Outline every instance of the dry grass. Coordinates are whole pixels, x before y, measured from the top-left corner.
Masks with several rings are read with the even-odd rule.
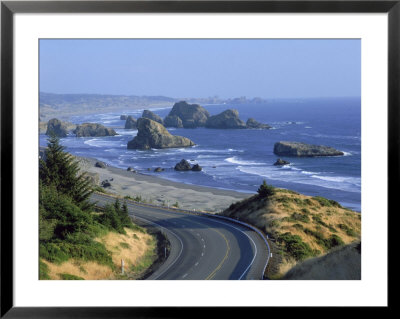
[[[357,242],[345,246],[335,249],[330,253],[321,257],[313,258],[297,265],[288,271],[282,279],[299,280],[361,280],[361,255],[357,247],[361,243]]]
[[[99,280],[116,279],[120,277],[119,275],[121,267],[121,259],[124,259],[124,268],[127,272],[131,267],[139,265],[142,258],[151,251],[154,250],[155,245],[155,241],[151,235],[126,228],[126,235],[110,232],[106,235],[96,239],[98,241],[104,244],[106,248],[112,255],[112,259],[118,270],[116,274],[110,267],[93,262],[85,262],[71,259],[59,265],[54,264],[45,260],[41,260],[49,267],[49,277],[53,280],[60,280],[61,278],[60,274],[67,274],[79,277],[88,280]]]
[[[293,235],[298,235],[304,243],[308,244],[310,248],[320,255],[324,255],[329,251],[322,241],[318,240],[318,236],[327,239],[334,235],[338,236],[346,244],[351,243],[361,238],[361,214],[344,208],[339,205],[335,202],[296,193],[291,191],[280,189],[276,189],[276,193],[267,200],[254,196],[232,206],[222,214],[243,220],[257,227],[274,238],[279,238],[282,234],[289,233]],[[280,277],[297,263],[290,255],[283,255],[276,267],[278,270],[273,277]]]
[[[61,280],[60,274],[68,274],[80,277],[87,280],[92,280],[107,279],[109,278],[114,274],[110,267],[98,264],[94,262],[83,262],[76,260],[69,260],[59,265],[54,264],[42,259],[43,262],[48,266],[49,270],[49,277],[54,280]]]
[[[142,233],[137,231],[131,230],[126,228],[126,235],[109,232],[107,235],[97,239],[97,240],[105,245],[106,249],[112,253],[112,259],[114,263],[117,267],[121,267],[121,259],[124,259],[125,268],[128,269],[132,266],[137,265],[140,260],[146,253],[150,249],[154,248],[154,242],[152,236],[146,233]]]

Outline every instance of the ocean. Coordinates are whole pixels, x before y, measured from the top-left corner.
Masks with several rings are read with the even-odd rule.
[[[112,137],[93,137],[77,138],[73,135],[60,139],[61,144],[65,146],[67,151],[75,155],[96,158],[111,165],[124,169],[130,166],[140,172],[179,182],[251,193],[255,193],[264,179],[272,186],[290,189],[307,195],[321,196],[338,201],[344,206],[361,212],[361,98],[336,98],[326,99],[273,100],[265,104],[215,105],[203,105],[211,115],[217,114],[229,108],[238,109],[240,118],[244,121],[251,117],[260,122],[270,124],[274,129],[264,130],[209,129],[205,128],[187,129],[168,128],[171,134],[188,137],[196,143],[195,147],[185,148],[141,151],[127,149],[127,143],[137,134],[137,130],[127,130],[123,128],[125,121],[120,120],[120,115],[132,115],[136,118],[140,117],[143,110],[122,110],[118,112],[91,115],[73,116],[68,120],[77,124],[87,122],[101,123],[108,127],[114,128],[119,135]],[[279,167],[273,165],[278,156],[273,153],[274,143],[279,141],[293,141],[330,146],[344,152],[345,156],[304,158],[280,157],[292,163],[287,166]],[[173,167],[182,159],[186,159],[192,164],[197,163],[204,169],[200,172],[176,172]],[[164,118],[172,107],[149,109]],[[47,137],[41,133],[40,138],[40,146],[47,145]],[[154,172],[156,166],[166,169],[159,173]]]

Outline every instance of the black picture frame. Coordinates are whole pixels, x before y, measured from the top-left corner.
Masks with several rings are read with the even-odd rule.
[[[237,12],[255,13],[259,12],[278,13],[388,13],[388,19],[388,141],[388,211],[389,225],[391,225],[389,212],[398,213],[398,206],[396,200],[399,183],[399,159],[400,129],[399,123],[400,95],[400,0],[391,1],[367,0],[345,1],[347,0],[319,1],[264,1],[259,1],[1,1],[1,280],[1,317],[10,318],[128,318],[160,317],[173,318],[192,316],[189,314],[224,316],[228,315],[225,308],[205,308],[196,310],[177,307],[157,308],[133,307],[64,307],[60,308],[40,307],[28,308],[13,306],[13,189],[13,42],[13,18],[15,13],[111,13],[134,12],[186,13]],[[245,309],[246,317],[260,308]],[[298,315],[310,309],[296,309]],[[389,236],[387,242],[389,248],[391,240]],[[388,302],[388,310],[391,304],[389,297]],[[235,310],[234,314],[241,314]],[[332,314],[336,313],[337,307]]]

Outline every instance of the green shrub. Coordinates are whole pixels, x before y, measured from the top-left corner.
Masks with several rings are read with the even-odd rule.
[[[269,185],[268,186],[265,180],[264,180],[262,185],[259,187],[257,191],[260,197],[263,198],[267,198],[275,193],[275,188]]]
[[[337,246],[341,246],[345,244],[344,243],[343,241],[338,235],[334,234],[330,236],[328,240],[327,238],[326,244],[327,242],[327,246],[329,246],[329,248],[333,248]]]
[[[351,228],[344,224],[338,224],[337,226],[341,229],[346,232],[347,235],[352,237],[356,237],[358,236],[356,232]]]
[[[325,238],[323,234],[321,232],[317,231],[313,231],[309,229],[305,228],[304,231],[305,233],[313,236],[316,238],[316,242],[321,246],[328,250],[337,246],[340,246],[344,244],[343,240],[337,235],[336,234],[332,234],[329,238]]]
[[[300,221],[306,223],[308,223],[310,220],[308,216],[303,214],[297,213],[296,212],[294,213],[290,216],[290,219],[293,221]]]
[[[285,248],[286,252],[290,254],[292,256],[297,260],[303,260],[309,257],[315,256],[313,251],[308,244],[302,241],[299,235],[292,235],[292,234],[288,232],[278,236],[278,242],[284,243]]]

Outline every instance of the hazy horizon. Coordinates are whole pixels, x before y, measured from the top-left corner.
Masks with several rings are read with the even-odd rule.
[[[248,98],[283,99],[352,97],[361,97],[361,41],[357,39],[225,39],[106,39],[40,39],[40,92],[58,94],[87,94],[141,96],[161,96],[177,98],[207,98],[216,96],[221,99],[235,98],[244,96]]]

